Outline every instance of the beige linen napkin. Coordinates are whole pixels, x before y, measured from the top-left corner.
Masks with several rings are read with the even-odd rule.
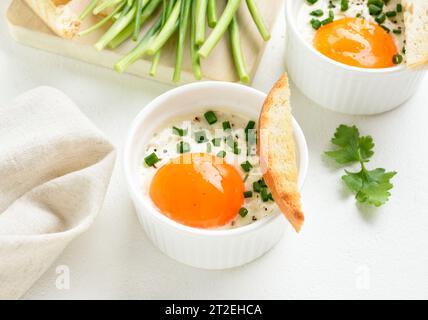
[[[23,94],[8,106],[0,107],[0,299],[15,299],[23,295],[54,261],[71,240],[89,228],[102,205],[114,165],[115,155],[114,148],[101,133],[79,110],[67,96],[55,89],[47,87],[41,87]]]

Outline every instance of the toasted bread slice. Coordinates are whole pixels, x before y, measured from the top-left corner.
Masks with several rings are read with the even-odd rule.
[[[81,22],[80,21],[77,14],[71,9],[72,0],[24,0],[42,20],[48,25],[51,30],[61,37],[68,39],[73,38],[79,30]]]
[[[408,67],[413,68],[428,67],[428,0],[403,0],[404,8],[405,38],[406,38],[406,58]]]
[[[295,144],[293,135],[292,118],[290,103],[290,91],[287,76],[284,74],[274,86],[268,95],[265,101],[260,115],[258,137],[258,151],[260,158],[261,167],[264,173],[264,179],[271,192],[276,203],[297,232],[299,232],[304,222],[304,216],[301,209],[300,195],[298,189],[297,183],[298,175],[295,154]]]

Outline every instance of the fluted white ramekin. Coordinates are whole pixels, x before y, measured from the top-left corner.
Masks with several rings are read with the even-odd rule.
[[[349,66],[335,61],[318,52],[315,48],[302,37],[296,19],[299,10],[304,0],[286,0],[286,26],[287,30],[286,61],[289,76],[303,94],[318,104],[326,108],[343,113],[358,115],[363,114],[367,115],[385,112],[399,106],[414,94],[424,75],[424,71],[410,70],[404,65],[389,68],[375,69],[368,69]]]
[[[152,136],[152,133],[174,117],[198,113],[208,108],[225,108],[232,113],[246,114],[252,118],[257,119],[266,95],[254,89],[242,85],[223,82],[200,82],[179,87],[165,93],[154,100],[141,111],[133,123],[128,136],[124,154],[124,170],[129,190],[139,218],[148,236],[155,245],[168,256],[183,263],[196,267],[208,269],[222,269],[234,267],[247,263],[259,257],[275,245],[283,235],[285,219],[282,214],[278,211],[268,217],[246,226],[230,230],[210,230],[188,227],[174,221],[159,212],[148,197],[142,193],[139,171],[139,167],[143,157],[143,148]],[[297,181],[300,189],[306,174],[308,162],[308,154],[306,142],[302,130],[294,119],[293,125],[299,174]]]

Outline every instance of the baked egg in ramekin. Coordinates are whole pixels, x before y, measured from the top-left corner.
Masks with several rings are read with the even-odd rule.
[[[148,236],[159,249],[172,258],[188,265],[209,269],[221,269],[235,267],[256,259],[275,245],[283,235],[285,219],[276,205],[268,188],[263,181],[255,145],[246,142],[251,129],[257,129],[258,117],[266,95],[254,89],[238,84],[219,82],[202,82],[183,86],[172,90],[158,97],[141,111],[132,125],[125,148],[124,167],[127,183],[139,218]],[[307,168],[307,148],[304,136],[297,122],[293,118],[293,127],[298,175],[298,188],[302,186]],[[209,176],[210,182],[200,178]],[[213,161],[207,164],[204,160],[208,158]],[[223,188],[221,193],[216,192],[216,188]]]
[[[415,70],[406,66],[406,37],[404,4],[399,0],[343,0],[339,1],[319,0],[287,0],[286,5],[287,36],[286,55],[286,62],[289,75],[298,88],[309,98],[324,107],[336,111],[351,114],[375,114],[390,110],[400,105],[412,96],[418,88],[424,74],[424,70]]]

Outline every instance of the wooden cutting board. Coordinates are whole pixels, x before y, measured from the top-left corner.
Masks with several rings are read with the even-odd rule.
[[[66,40],[56,36],[26,4],[24,0],[13,0],[6,15],[11,34],[17,41],[23,44],[57,54],[110,68],[137,44],[132,41],[128,41],[115,50],[104,50],[99,52],[92,46],[103,33],[107,27],[84,37],[76,37],[72,40]],[[261,57],[264,51],[266,43],[261,38],[246,7],[245,1],[243,0],[238,15],[241,36],[241,40],[248,71],[252,77],[257,69]],[[233,63],[230,51],[228,36],[225,36],[207,59],[202,61],[202,68],[205,79],[228,81],[234,82],[238,80]],[[176,39],[172,38],[162,52],[161,60],[156,77],[158,81],[171,83],[175,59],[175,49]],[[284,0],[258,0],[258,7],[271,31],[283,7]],[[148,71],[151,65],[150,58],[143,58],[138,61],[128,68],[127,72],[140,77],[149,78]],[[183,64],[182,83],[193,82],[194,78],[191,69],[189,48],[187,48]],[[96,21],[97,17],[87,17],[82,26],[82,31]],[[85,2],[88,0],[71,0]],[[208,32],[212,29],[207,28]]]

